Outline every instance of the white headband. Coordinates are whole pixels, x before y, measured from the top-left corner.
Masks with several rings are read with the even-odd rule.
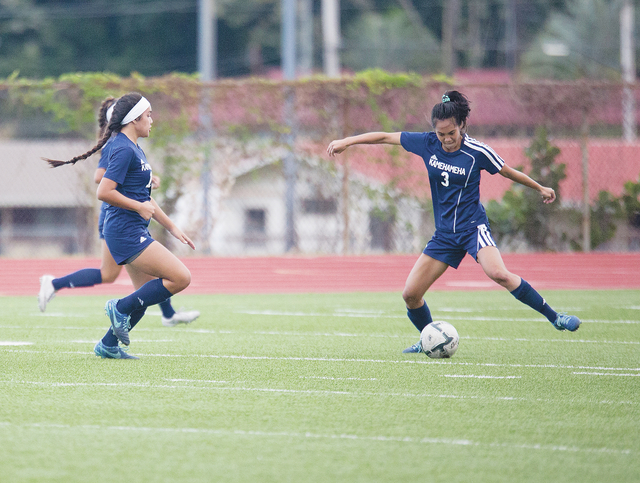
[[[106,113],[106,119],[107,123],[109,123],[111,119],[112,116],[115,103],[108,108],[108,109]]]
[[[146,111],[150,106],[150,102],[143,96],[133,108],[132,108],[121,122],[121,125],[125,125],[131,122],[136,119]]]

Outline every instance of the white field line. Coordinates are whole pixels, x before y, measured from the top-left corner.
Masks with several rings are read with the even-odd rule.
[[[291,311],[261,310],[238,310],[234,313],[247,315],[274,316],[309,317],[354,317],[358,318],[369,317],[393,319],[405,319],[407,315],[398,315],[384,314],[378,315],[355,313],[330,313]],[[454,321],[470,321],[519,322],[548,322],[538,317],[504,317],[482,316],[452,316],[447,318]],[[608,320],[581,318],[582,322],[591,323],[622,324],[640,324],[640,320]],[[437,313],[437,310],[432,308],[432,313]]]
[[[0,427],[6,428],[10,430],[21,429],[88,431],[92,433],[106,431],[123,432],[135,432],[155,434],[184,434],[199,435],[234,436],[252,438],[285,438],[290,440],[301,439],[319,439],[340,440],[360,442],[369,442],[415,444],[436,444],[441,445],[495,448],[501,450],[533,450],[555,452],[631,455],[636,453],[629,449],[619,449],[603,447],[599,448],[582,447],[573,445],[533,444],[535,443],[484,442],[462,439],[427,437],[375,435],[341,434],[327,434],[307,432],[241,430],[237,429],[191,428],[169,428],[153,427],[119,426],[81,425],[74,426],[63,424],[39,423],[18,425],[7,422],[0,422]]]
[[[640,377],[640,373],[610,373],[588,372],[573,372],[574,375],[581,375],[602,376],[609,376],[630,377]]]
[[[450,375],[442,375],[442,377],[453,378],[467,378],[488,379],[520,379],[523,377],[521,376],[498,376],[476,375],[469,375],[454,374]]]
[[[0,384],[9,385],[29,385],[52,388],[85,387],[141,388],[153,390],[160,389],[183,390],[249,392],[279,394],[298,396],[341,396],[355,398],[369,397],[428,399],[440,399],[466,401],[480,401],[485,402],[489,401],[558,404],[556,400],[539,398],[533,399],[509,396],[497,396],[493,397],[444,394],[384,392],[333,390],[325,390],[274,388],[234,386],[221,386],[225,381],[187,380],[183,382],[218,384],[216,386],[187,384],[153,384],[148,382],[138,383],[66,382],[55,382],[12,380],[0,380]],[[583,403],[601,405],[639,405],[638,401],[587,400]],[[182,380],[166,379],[170,381],[180,382]]]
[[[309,332],[287,331],[253,331],[200,329],[182,328],[178,330],[180,334],[189,333],[201,334],[244,335],[250,334],[259,335],[310,337],[379,338],[410,339],[415,339],[416,335],[394,334],[359,333],[335,332]],[[460,340],[479,341],[529,342],[542,343],[574,343],[599,344],[640,345],[640,341],[589,340],[584,339],[562,338],[555,339],[535,338],[476,337],[475,337],[461,336]],[[74,330],[88,330],[104,332],[104,327],[71,327],[29,326],[28,329],[43,329],[51,331],[56,331],[61,329]],[[136,327],[135,332],[161,332],[167,333],[168,328],[152,328]],[[135,342],[178,342],[178,339],[150,339],[140,340],[136,339]],[[74,343],[95,343],[95,340],[72,340],[63,342]],[[0,329],[27,329],[23,326],[0,326]]]
[[[13,341],[0,341],[0,346],[18,346],[31,345],[34,343],[33,342]]]
[[[406,319],[406,315],[383,314],[383,313],[347,311],[337,311],[324,313],[316,312],[261,310],[238,310],[233,313],[247,315],[291,317],[328,317],[361,318],[400,319]],[[498,322],[530,322],[549,323],[544,318],[538,317],[505,317],[483,316],[447,316],[447,321],[474,322],[481,322],[485,321]],[[581,318],[583,323],[612,324],[640,324],[640,320],[614,320]],[[47,314],[35,313],[30,316],[62,317],[67,318],[75,317],[78,318],[86,318],[87,314],[45,313]],[[8,326],[7,328],[24,328],[21,326]],[[56,329],[63,329],[67,327],[53,327]],[[459,312],[465,312],[466,310],[456,310]],[[45,327],[29,327],[32,328],[47,328]],[[450,309],[446,309],[442,312],[448,312]],[[433,309],[432,312],[437,313]]]
[[[86,317],[86,314],[76,313],[69,313],[49,312],[45,313],[39,312],[35,313],[29,314],[30,316],[45,317],[53,317],[76,318],[81,318]]]
[[[140,342],[141,343],[174,343],[179,342],[175,339],[140,339],[136,338],[135,341],[136,343]],[[59,341],[57,342],[72,344],[96,344],[97,340],[79,340]]]
[[[299,376],[299,378],[303,379],[326,380],[340,381],[345,380],[368,381],[375,381],[379,379],[375,378],[362,378],[350,377],[346,378],[334,377],[312,376]]]
[[[640,371],[640,367],[600,367],[547,364],[511,364],[489,363],[455,362],[450,359],[443,360],[431,359],[392,360],[349,358],[305,357],[248,356],[244,355],[200,354],[160,354],[136,353],[136,355],[143,357],[184,358],[199,358],[266,361],[318,362],[361,363],[394,364],[439,365],[478,367],[549,369],[572,370],[615,371],[625,371],[629,372]],[[95,356],[94,352],[78,351],[45,351],[21,349],[7,349],[0,352],[1,353],[23,353],[46,354],[90,355]]]
[[[298,395],[327,396],[347,396],[356,398],[365,397],[386,397],[419,398],[451,399],[462,400],[507,401],[529,401],[525,398],[466,396],[443,394],[425,394],[384,392],[350,391],[276,388],[229,386],[225,387],[215,386],[205,386],[189,384],[177,385],[142,383],[112,383],[88,382],[90,383],[27,381],[22,380],[12,381],[0,381],[0,384],[29,385],[54,388],[65,387],[118,387],[129,388],[134,387],[150,389],[169,389],[188,390],[221,391],[256,392]],[[186,380],[182,382],[221,384],[225,381]],[[166,379],[170,381],[181,382],[180,380]]]

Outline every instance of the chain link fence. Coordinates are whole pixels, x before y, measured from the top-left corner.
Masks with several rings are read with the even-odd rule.
[[[38,257],[99,254],[94,173],[99,157],[50,170],[40,157],[67,159],[92,147],[97,108],[102,97],[137,89],[150,99],[155,123],[150,138],[140,142],[162,186],[153,194],[165,211],[192,237],[202,255],[237,256],[241,255],[415,253],[422,249],[434,231],[428,176],[422,160],[398,147],[356,146],[334,159],[324,153],[330,140],[367,131],[430,131],[430,111],[444,91],[455,86],[415,76],[395,76],[378,73],[367,77],[287,83],[250,80],[202,84],[188,77],[93,81],[92,91],[76,83],[0,85],[0,162],[3,168],[0,190],[0,255],[8,257]],[[623,129],[624,123],[635,125],[636,109],[623,102],[625,87],[619,83],[456,84],[472,101],[468,134],[491,146],[509,164],[556,188],[559,202],[546,206],[498,175],[483,174],[480,191],[502,251],[640,250],[640,145]],[[151,223],[154,235],[182,257],[190,254],[155,223]]]

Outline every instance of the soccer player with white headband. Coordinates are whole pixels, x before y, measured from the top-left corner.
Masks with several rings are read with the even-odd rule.
[[[95,345],[94,352],[104,358],[137,358],[125,352],[118,344],[118,340],[127,347],[130,341],[129,332],[140,321],[148,306],[160,303],[187,287],[191,280],[190,272],[182,262],[166,248],[151,237],[147,227],[152,217],[181,242],[195,249],[193,242],[166,215],[151,196],[152,171],[144,153],[137,143],[138,139],[149,136],[152,123],[151,106],[148,100],[138,93],[129,93],[118,99],[113,106],[111,118],[102,137],[90,151],[66,161],[47,160],[53,168],[86,159],[99,150],[114,136],[110,144],[108,165],[97,190],[98,199],[108,204],[103,231],[108,249],[117,264],[125,266],[136,290],[125,298],[109,300],[104,307],[112,325],[102,340]]]
[[[121,273],[123,266],[117,264],[111,255],[104,239],[103,226],[108,204],[103,202],[101,206],[98,221],[98,231],[101,242],[101,268],[84,268],[60,277],[46,274],[40,277],[40,289],[38,295],[38,305],[41,311],[45,311],[48,304],[55,296],[58,291],[64,288],[74,288],[89,287],[100,284],[109,284],[114,282]],[[171,298],[159,304],[162,313],[161,320],[164,326],[173,327],[180,323],[189,323],[195,320],[200,314],[197,310],[177,311],[172,307]],[[108,97],[102,102],[98,112],[98,139],[102,138],[112,116],[114,105],[117,100],[112,97]],[[94,182],[99,185],[108,166],[111,145],[116,136],[112,135],[100,151],[100,159],[94,174]],[[160,177],[153,175],[152,180],[152,189],[158,189],[160,182]]]

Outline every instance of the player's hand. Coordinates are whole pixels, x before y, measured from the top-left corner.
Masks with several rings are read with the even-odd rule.
[[[547,187],[543,187],[540,191],[544,203],[551,203],[556,200],[556,196],[555,191],[551,188]]]
[[[327,151],[328,155],[332,157],[345,151],[348,146],[348,145],[344,139],[340,139],[342,140],[335,140],[330,143],[327,149]]]
[[[140,215],[144,219],[148,221],[152,218],[155,212],[155,207],[151,201],[146,201],[141,203],[137,211]]]
[[[160,187],[160,177],[156,175],[152,175],[151,182],[152,182],[151,187],[152,189],[156,189]]]
[[[195,246],[191,239],[185,234],[177,227],[175,227],[169,232],[182,243],[187,245],[193,249],[194,250],[195,250]]]

